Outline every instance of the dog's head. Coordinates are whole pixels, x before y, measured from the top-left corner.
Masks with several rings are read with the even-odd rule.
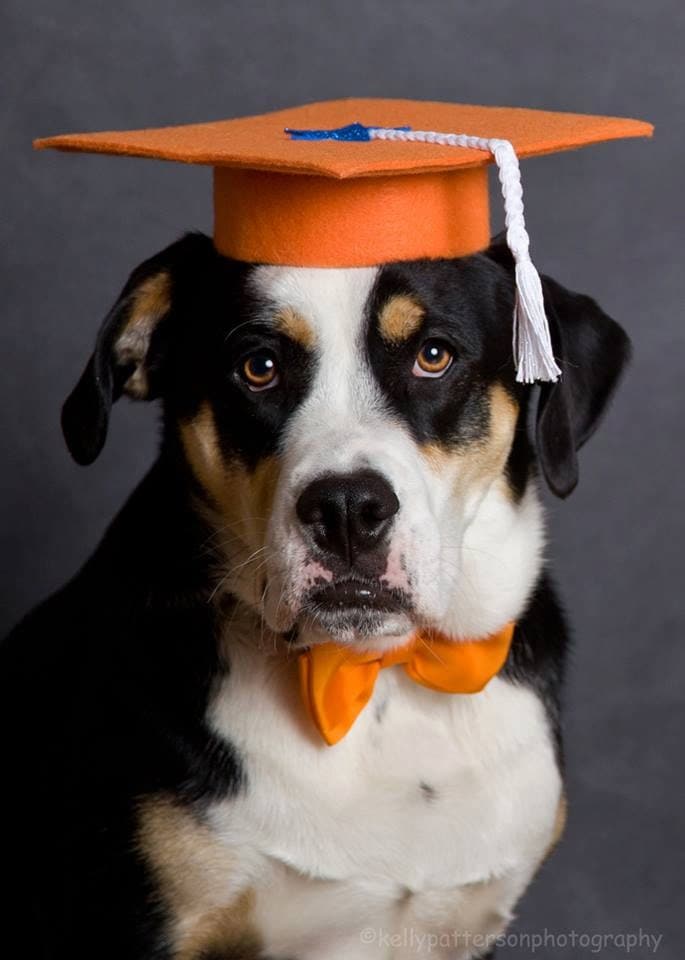
[[[528,441],[529,388],[516,383],[512,357],[513,269],[506,247],[497,240],[487,252],[455,260],[430,260],[354,269],[301,269],[240,264],[220,256],[206,237],[190,234],[141,266],[133,273],[101,329],[93,356],[63,411],[63,428],[71,452],[81,464],[93,461],[104,444],[111,405],[122,393],[138,399],[162,398],[165,412],[165,448],[188,478],[198,505],[215,528],[218,583],[261,612],[274,631],[302,628],[310,642],[319,635],[379,647],[421,624],[465,636],[486,634],[520,613],[537,575],[542,540],[538,502],[529,479],[535,459],[553,492],[565,497],[577,483],[576,452],[593,431],[629,356],[627,335],[590,299],[543,278],[548,319],[563,378],[539,389],[534,444]]]

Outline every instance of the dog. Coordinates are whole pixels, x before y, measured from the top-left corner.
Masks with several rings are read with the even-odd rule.
[[[10,893],[4,899],[3,937],[23,956],[144,960],[359,960],[428,956],[462,960],[490,955],[529,882],[561,836],[566,816],[559,701],[569,640],[565,618],[543,559],[544,533],[538,474],[558,497],[568,496],[578,480],[577,451],[595,430],[629,357],[629,338],[593,301],[543,277],[546,308],[562,379],[533,388],[516,382],[512,357],[513,263],[501,236],[484,252],[457,259],[390,263],[377,268],[309,269],[244,264],[220,256],[208,237],[190,233],[135,269],[101,327],[92,356],[62,412],[66,443],[79,464],[95,461],[104,444],[113,403],[122,396],[163,403],[160,455],[76,578],[26,617],[2,646],[3,848]],[[380,671],[370,700],[336,746],[324,743],[300,697],[296,666],[302,653],[326,642],[355,651],[392,651],[416,630],[435,630],[455,640],[487,638],[508,623],[516,625],[505,664],[480,693],[443,693],[415,683],[398,664]]]

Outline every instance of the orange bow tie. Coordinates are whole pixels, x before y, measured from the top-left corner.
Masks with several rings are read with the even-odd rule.
[[[435,632],[418,632],[406,646],[380,654],[372,652],[356,652],[348,647],[330,643],[317,644],[299,657],[299,672],[303,699],[314,722],[327,744],[333,745],[345,736],[372,695],[376,679],[382,668],[402,664],[409,677],[417,683],[439,692],[467,694],[479,692],[502,667],[507,657],[514,631],[514,624],[508,624],[499,632],[483,639],[471,641],[456,641]]]

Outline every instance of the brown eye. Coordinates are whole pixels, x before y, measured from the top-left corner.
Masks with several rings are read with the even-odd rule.
[[[277,365],[273,355],[267,352],[259,352],[246,358],[242,366],[242,377],[252,391],[257,392],[275,386],[279,378]]]
[[[449,348],[441,340],[428,340],[422,346],[418,354],[412,371],[415,376],[437,378],[443,375],[449,368],[453,361],[453,355]]]

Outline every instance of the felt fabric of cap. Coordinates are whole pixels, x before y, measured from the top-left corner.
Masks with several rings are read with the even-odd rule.
[[[539,276],[529,256],[529,240],[525,228],[518,158],[556,152],[611,139],[652,135],[652,125],[635,120],[513,108],[483,107],[403,100],[347,99],[313,104],[254,117],[156,129],[65,135],[35,141],[35,147],[163,159],[214,166],[214,242],[221,254],[247,262],[310,267],[360,267],[400,260],[463,256],[486,248],[490,235],[487,164],[497,163],[504,201],[507,241],[515,261],[516,283],[513,347],[519,381],[555,380],[561,375],[553,354]]]
[[[253,117],[154,129],[55,136],[35,141],[35,147],[164,159],[215,167],[215,243],[222,253],[244,261],[288,265],[341,267],[374,265],[394,260],[464,255],[486,247],[490,233],[486,168],[493,156],[479,150],[435,144],[376,140],[356,142],[292,139],[285,129],[332,129],[358,122],[373,127],[408,126],[415,130],[442,131],[509,140],[520,158],[556,152],[616,138],[651,135],[652,126],[636,120],[557,113],[535,110],[382,99],[347,99],[306,105]]]

